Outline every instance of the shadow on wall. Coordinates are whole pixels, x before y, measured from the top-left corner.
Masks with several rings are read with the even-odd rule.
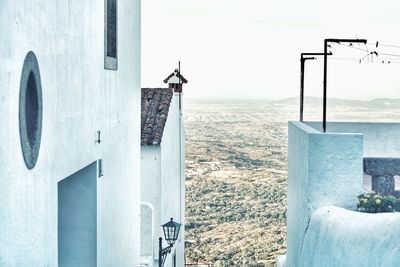
[[[97,176],[96,161],[88,166],[80,170],[74,174],[62,180],[58,184],[58,267],[97,267],[97,238],[96,234],[97,230]]]

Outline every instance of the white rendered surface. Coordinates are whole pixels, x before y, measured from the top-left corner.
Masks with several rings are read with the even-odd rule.
[[[0,5],[0,31],[2,35],[0,46],[1,69],[0,76],[0,118],[1,124],[0,141],[0,266],[15,267],[25,266],[36,267],[56,267],[58,258],[57,251],[57,183],[98,159],[103,158],[103,176],[97,179],[97,266],[139,266],[140,225],[140,15],[140,0],[118,0],[118,71],[104,70],[104,1],[23,0],[19,1],[1,0]],[[34,169],[28,170],[25,165],[21,151],[18,120],[19,89],[22,66],[25,56],[29,51],[33,51],[38,59],[41,77],[43,100],[43,124],[41,146],[37,163]],[[97,130],[101,130],[101,144],[95,144]]]
[[[357,201],[356,196],[361,192],[363,169],[362,161],[363,157],[398,157],[400,153],[400,142],[398,137],[400,132],[400,125],[393,123],[363,123],[329,122],[327,126],[327,133],[321,133],[321,122],[289,122],[289,163],[288,226],[288,240],[286,266],[311,267],[324,266],[328,267],[379,266],[392,267],[400,265],[400,261],[397,254],[400,249],[398,244],[400,221],[400,213],[392,213],[369,214],[354,211]]]
[[[154,208],[154,248],[153,252],[154,258],[153,266],[157,266],[158,262],[158,237],[164,237],[161,225],[169,221],[171,217],[177,222],[182,224],[179,236],[171,252],[168,256],[165,263],[166,267],[172,266],[172,255],[176,251],[177,266],[184,266],[184,208],[185,180],[184,172],[185,164],[184,143],[185,137],[183,123],[180,119],[179,102],[179,97],[176,92],[172,99],[167,120],[165,126],[162,140],[160,145],[142,145],[141,166],[141,177],[142,202],[150,203]],[[149,253],[148,251],[142,251],[142,261],[145,262]],[[167,245],[164,239],[163,246]],[[181,127],[181,135],[179,132]],[[141,223],[149,223],[145,221]]]
[[[153,207],[153,217],[151,218],[141,217],[141,224],[152,224],[152,231],[151,236],[145,228],[141,229],[142,233],[141,234],[142,238],[151,239],[153,245],[150,251],[145,247],[141,247],[141,262],[148,262],[150,267],[153,266],[157,266],[158,260],[158,239],[160,235],[159,229],[162,224],[160,218],[161,196],[161,182],[160,184],[161,176],[161,156],[160,147],[155,145],[141,145],[141,196],[142,206]],[[151,261],[148,259],[151,258]]]
[[[155,232],[154,234],[155,226],[155,212],[154,208],[152,204],[148,202],[142,202],[141,207],[141,237],[140,260],[140,264],[143,264],[149,267],[153,266],[154,260],[154,256],[157,251],[156,243],[154,242],[155,238]]]
[[[178,84],[183,83],[181,79],[175,75],[170,78],[169,79],[167,82],[169,84]]]
[[[288,196],[287,229],[288,233],[286,267],[301,266],[300,256],[304,247],[304,236],[308,232],[310,218],[315,210],[326,205],[334,205],[347,208],[354,208],[356,197],[362,190],[362,158],[363,136],[359,134],[341,134],[331,133],[323,134],[303,123],[297,122],[289,122],[289,145]]]
[[[286,257],[286,255],[279,255],[281,256],[277,256],[277,262],[276,266],[279,267],[285,267]]]
[[[327,133],[356,133],[363,134],[363,157],[400,157],[400,123],[373,123],[351,122],[327,122]],[[310,126],[320,131],[321,129],[321,122],[305,122]]]
[[[164,223],[169,221],[172,216],[175,221],[181,224],[181,227],[179,237],[174,246],[173,250],[176,250],[176,257],[177,261],[176,266],[184,266],[184,242],[185,238],[184,223],[185,201],[185,132],[183,123],[183,119],[180,113],[179,106],[179,93],[174,93],[171,103],[168,117],[160,147],[161,147],[161,174],[163,187],[161,197],[161,222]],[[165,267],[172,267],[172,258],[173,252],[166,260]]]
[[[400,259],[397,252],[400,251],[400,244],[398,241],[400,238],[400,213],[385,213],[371,214],[358,212],[332,206],[325,206],[317,210],[313,213],[307,233],[304,239],[303,250],[299,258],[298,267],[314,266],[335,267],[374,266],[395,267],[400,266]]]

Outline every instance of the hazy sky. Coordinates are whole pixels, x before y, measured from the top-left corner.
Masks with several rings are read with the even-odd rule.
[[[347,0],[325,1],[319,0],[309,1],[230,0],[142,0],[142,87],[163,87],[162,80],[175,69],[180,59],[182,66],[182,73],[189,81],[184,90],[186,97],[227,97],[266,98],[273,99],[299,95],[300,52],[323,52],[323,38],[366,38],[371,44],[367,46],[371,51],[375,49],[374,43],[378,41],[382,44],[398,45],[399,47],[388,47],[378,46],[377,52],[400,55],[400,1],[355,1]],[[328,97],[351,98],[400,97],[400,56],[390,56],[391,64],[379,64],[368,62],[367,57],[360,65],[357,58],[363,58],[367,52],[333,44],[331,50],[336,58],[328,61]],[[306,96],[322,96],[323,59],[306,64]],[[373,60],[388,60],[381,56]],[[340,58],[354,58],[353,62]],[[361,44],[359,48],[366,49]]]

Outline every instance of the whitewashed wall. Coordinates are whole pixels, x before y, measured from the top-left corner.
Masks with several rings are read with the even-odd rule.
[[[177,241],[174,246],[174,250],[176,250],[177,266],[184,266],[184,219],[185,203],[184,199],[185,195],[185,133],[181,113],[179,109],[179,93],[174,93],[171,103],[169,113],[162,140],[161,147],[161,173],[163,189],[161,197],[161,223],[167,223],[172,216],[175,221],[182,224],[181,232]],[[165,266],[172,266],[172,253],[167,259]],[[182,100],[183,103],[183,95]]]
[[[146,247],[141,247],[141,262],[150,264],[148,266],[156,266],[156,262],[152,259],[158,259],[158,244],[159,230],[161,223],[160,219],[161,197],[161,186],[160,182],[161,178],[161,155],[160,146],[152,145],[141,145],[141,196],[142,206],[151,206],[154,210],[154,216],[150,220],[142,216],[141,221],[142,225],[147,224],[152,224],[153,230],[151,236],[143,226],[141,230],[142,238],[152,239],[153,247],[150,252]]]
[[[327,132],[334,133],[356,133],[363,134],[363,153],[364,157],[400,157],[400,123],[373,123],[351,122],[327,122]],[[321,122],[306,122],[306,124],[320,131],[321,129]]]
[[[318,208],[330,205],[346,208],[354,208],[357,195],[362,191],[363,134],[321,133],[302,122],[289,122],[288,187],[287,231],[288,233],[286,267],[303,266],[312,267],[300,259],[305,246],[310,244],[303,241],[309,230],[312,215]],[[321,262],[315,266],[326,266]]]
[[[155,224],[154,220],[155,214],[154,206],[149,202],[143,201],[141,205],[141,254],[140,264],[147,267],[149,266],[153,266],[154,259],[154,255],[156,252],[154,239],[155,241]]]
[[[184,266],[184,212],[185,182],[184,173],[185,163],[184,144],[185,136],[183,124],[180,118],[179,103],[179,99],[178,94],[174,94],[170,107],[168,116],[162,139],[161,145],[142,145],[141,186],[143,203],[151,203],[154,208],[154,249],[153,253],[155,261],[153,262],[153,266],[157,266],[158,262],[158,238],[164,236],[161,225],[169,221],[172,216],[176,222],[182,223],[179,239],[175,244],[172,253],[168,255],[165,265],[167,267],[172,266],[172,257],[175,252],[177,261],[176,266]],[[142,262],[146,262],[146,258],[147,251],[142,251]],[[164,239],[163,247],[168,246]],[[146,223],[143,219],[141,223]]]
[[[357,201],[356,197],[362,190],[363,157],[399,157],[400,145],[399,139],[400,129],[400,124],[388,123],[328,122],[327,127],[327,133],[321,133],[321,122],[289,122],[288,218],[287,222],[288,230],[287,255],[285,264],[284,258],[280,258],[279,266],[303,266],[307,267],[318,266],[342,266],[346,267],[367,265],[378,266],[399,266],[398,256],[393,251],[398,251],[396,243],[398,236],[397,232],[399,217],[397,213],[377,214],[367,214],[354,211]]]
[[[97,181],[97,266],[139,266],[140,222],[140,43],[140,0],[118,0],[118,71],[104,70],[104,1],[93,0],[77,1],[51,0],[1,0],[0,5],[0,31],[2,35],[0,42],[0,126],[0,266],[14,267],[27,266],[57,266],[57,182],[99,159],[103,158],[104,176]],[[37,57],[40,69],[43,99],[43,125],[40,154],[36,166],[32,171],[26,168],[20,147],[18,113],[19,89],[21,73],[24,58],[28,51],[33,51]],[[95,144],[97,130],[101,130],[101,144]]]
[[[400,244],[398,241],[400,237],[400,213],[381,213],[373,214],[354,211],[333,206],[325,206],[318,209],[312,214],[307,233],[305,234],[303,248],[296,266],[303,267],[336,267],[373,266],[396,267],[400,266],[400,259],[397,252],[400,250]]]

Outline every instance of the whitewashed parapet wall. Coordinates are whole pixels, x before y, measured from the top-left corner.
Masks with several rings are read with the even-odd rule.
[[[363,135],[363,157],[400,157],[400,123],[383,123],[351,122],[328,122],[327,127],[327,131],[331,133],[358,133]],[[320,122],[306,122],[306,124],[319,131],[322,131],[321,124]]]
[[[400,217],[399,213],[367,214],[355,211],[358,193],[363,192],[362,183],[363,167],[362,163],[363,157],[400,157],[400,124],[390,123],[333,122],[327,123],[327,133],[321,133],[321,122],[289,122],[289,160],[288,217],[287,221],[288,231],[287,254],[285,263],[284,257],[280,258],[279,266],[288,266],[311,267],[324,266],[329,267],[376,266],[395,267],[400,265],[400,261],[396,253],[400,248],[398,241],[400,237],[399,231]]]
[[[303,123],[297,122],[289,122],[289,127],[288,194],[287,229],[288,233],[286,267],[304,266],[300,260],[300,256],[305,245],[304,240],[308,230],[311,217],[315,210],[326,205],[333,205],[346,208],[354,208],[356,197],[362,190],[362,166],[363,136],[359,134],[322,133]]]
[[[382,213],[372,214],[359,212],[334,206],[325,206],[316,210],[312,215],[307,233],[304,238],[304,245],[297,266],[352,267],[356,266],[391,267],[396,267],[400,266],[400,260],[397,253],[400,249],[400,217],[400,213]]]
[[[58,267],[57,222],[58,199],[57,192],[57,183],[99,159],[103,160],[103,176],[97,180],[97,266],[138,266],[140,249],[140,53],[140,0],[118,0],[118,70],[104,70],[104,0],[75,1],[52,0],[1,0],[0,5],[0,31],[2,36],[0,40],[0,126],[0,266],[15,267],[26,266],[35,267]],[[21,73],[24,59],[29,51],[34,51],[40,68],[43,102],[43,117],[41,143],[38,160],[35,167],[30,171],[25,165],[20,145],[18,105]],[[101,143],[95,143],[97,130],[101,130]]]

